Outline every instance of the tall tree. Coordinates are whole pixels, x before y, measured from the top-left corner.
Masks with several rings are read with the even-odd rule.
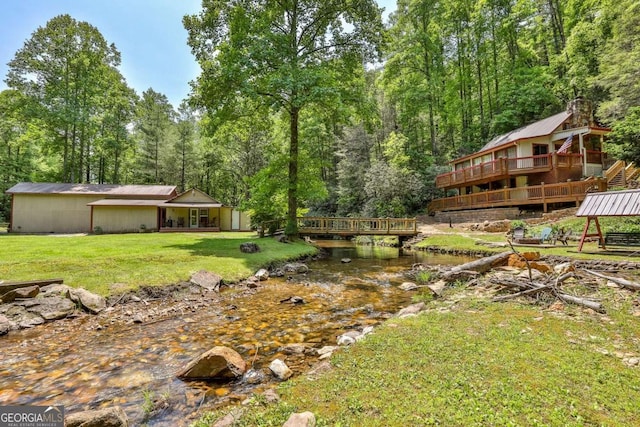
[[[9,87],[20,91],[38,103],[38,116],[45,125],[52,142],[48,153],[60,157],[61,163],[57,178],[69,182],[78,182],[92,178],[90,169],[93,140],[97,133],[95,117],[100,114],[100,99],[115,80],[121,80],[116,68],[120,63],[120,55],[113,44],[108,44],[99,31],[88,23],[76,21],[68,15],[60,15],[50,20],[45,26],[37,29],[9,63],[9,69],[6,81]]]
[[[143,94],[137,109],[136,129],[139,134],[139,153],[137,159],[139,163],[138,170],[139,180],[145,183],[151,183],[158,184],[165,181],[164,177],[161,172],[161,158],[169,148],[174,115],[173,109],[166,96],[149,88]]]
[[[264,0],[260,1],[231,0],[204,2],[201,14],[184,17],[183,22],[189,33],[188,42],[202,69],[202,74],[197,80],[195,101],[220,119],[230,119],[242,113],[238,108],[239,95],[257,99],[277,111],[285,111],[288,117],[289,132],[287,194],[287,234],[297,234],[299,139],[300,112],[312,105],[335,105],[349,101],[350,88],[342,82],[352,83],[354,74],[362,74],[364,62],[377,58],[383,38],[381,11],[373,0]]]

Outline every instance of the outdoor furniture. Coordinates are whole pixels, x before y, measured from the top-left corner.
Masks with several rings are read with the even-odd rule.
[[[549,227],[546,227],[541,230],[541,231],[539,238],[541,244],[545,242],[546,241],[550,241],[553,230]]]
[[[640,246],[640,233],[634,232],[610,232],[605,234],[605,245],[618,246]]]
[[[569,238],[572,234],[572,230],[564,231],[562,228],[559,233],[555,235],[553,243],[555,244],[556,240],[560,242],[564,245],[568,245],[568,240]]]
[[[517,227],[512,230],[512,240],[517,243],[525,237],[525,229],[522,227]]]

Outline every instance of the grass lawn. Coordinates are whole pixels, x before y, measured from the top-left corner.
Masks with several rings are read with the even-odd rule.
[[[445,301],[457,296],[454,289],[442,300],[431,301],[429,310],[416,317],[399,320],[391,319],[364,340],[337,353],[331,360],[332,369],[318,378],[299,377],[281,385],[278,390],[282,399],[278,404],[267,405],[258,396],[235,426],[280,426],[292,412],[312,411],[320,426],[576,426],[623,426],[640,425],[640,368],[625,365],[622,355],[639,355],[640,322],[630,314],[632,306],[631,299],[621,302],[609,316],[587,315],[578,308],[568,307],[561,313],[518,303],[494,303],[472,298],[461,299],[453,307]],[[194,425],[204,427],[224,413],[212,413]]]
[[[284,244],[269,238],[260,239],[253,233],[143,233],[138,234],[86,235],[20,235],[6,234],[0,235],[0,244],[2,251],[0,258],[0,280],[15,281],[35,279],[63,278],[66,285],[85,288],[102,295],[122,292],[145,285],[165,285],[187,280],[192,273],[203,269],[217,273],[227,282],[234,282],[251,275],[258,269],[272,262],[295,258],[316,252],[314,248],[301,241]],[[240,243],[255,241],[261,249],[260,253],[246,254],[239,251]]]

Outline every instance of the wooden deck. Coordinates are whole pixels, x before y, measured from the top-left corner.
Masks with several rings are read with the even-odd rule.
[[[515,188],[509,188],[444,198],[433,200],[428,207],[429,212],[499,207],[514,206],[541,205],[546,213],[548,203],[562,203],[575,202],[577,207],[589,192],[606,191],[606,182],[599,180],[580,181]]]
[[[359,235],[386,235],[403,237],[406,236],[414,236],[418,234],[416,218],[358,218],[336,217],[298,217],[297,222],[299,235],[304,236],[338,236],[347,237]],[[279,220],[266,223],[262,225],[263,230],[283,229],[286,222],[285,220]]]
[[[582,166],[583,156],[579,154],[559,154],[554,152],[549,154],[514,158],[502,158],[436,176],[436,188],[452,188],[471,185],[503,179],[510,176],[545,172],[549,171],[553,168],[570,168]],[[595,152],[587,154],[591,156],[589,160],[596,161]],[[596,152],[601,155],[602,153]]]

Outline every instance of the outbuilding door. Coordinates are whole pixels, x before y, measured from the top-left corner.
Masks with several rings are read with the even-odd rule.
[[[240,228],[240,211],[234,210],[232,212],[232,230],[239,230]]]
[[[189,224],[190,228],[196,228],[198,227],[199,213],[199,209],[197,208],[190,208],[189,211]]]

